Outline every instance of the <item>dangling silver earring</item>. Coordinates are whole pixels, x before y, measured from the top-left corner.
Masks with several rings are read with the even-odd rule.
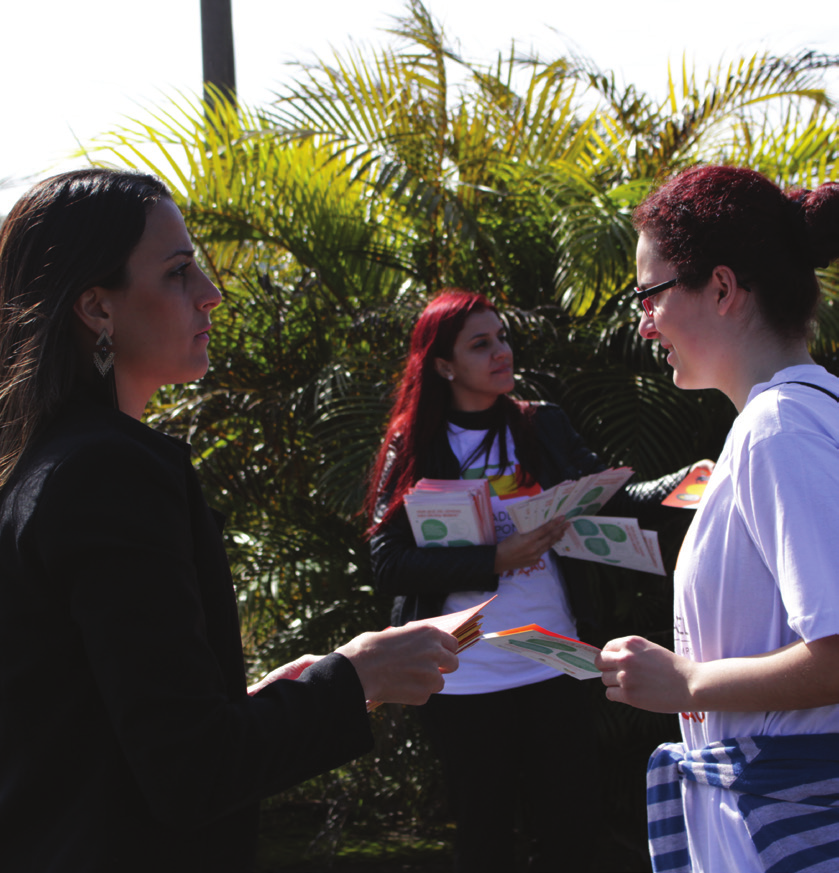
[[[453,381],[454,379],[454,374],[450,373],[448,373],[446,379],[447,377],[448,381]]]
[[[112,367],[116,355],[112,349],[112,341],[106,329],[103,328],[97,340],[93,356],[94,363],[101,376],[105,378]]]

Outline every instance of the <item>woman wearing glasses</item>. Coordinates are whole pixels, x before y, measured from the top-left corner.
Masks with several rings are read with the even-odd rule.
[[[815,270],[839,258],[839,184],[786,193],[755,171],[726,167],[702,167],[685,171],[658,189],[636,210],[638,293],[644,307],[640,334],[666,348],[675,384],[684,389],[719,388],[739,411],[681,551],[675,577],[675,653],[633,636],[606,645],[599,662],[609,698],[653,711],[680,712],[684,743],[661,746],[651,760],[648,783],[650,842],[655,869],[705,871],[832,870],[839,855],[839,809],[836,804],[839,769],[839,572],[836,554],[836,519],[839,506],[839,379],[815,364],[808,351],[807,336],[820,298]]]

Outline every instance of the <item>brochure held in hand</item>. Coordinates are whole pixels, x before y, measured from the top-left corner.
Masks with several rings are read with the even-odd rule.
[[[600,649],[576,639],[565,637],[547,630],[537,625],[533,624],[526,626],[485,634],[482,639],[497,647],[526,657],[547,665],[556,670],[578,679],[598,678],[602,674],[594,665],[594,659]]]
[[[571,523],[565,535],[553,548],[560,556],[611,564],[661,575],[665,574],[656,532],[641,529],[635,518],[598,516],[599,511],[633,474],[632,468],[622,467],[598,472],[577,480],[567,480],[538,494],[510,504],[509,513],[519,532],[528,533],[558,515],[564,515]],[[495,544],[496,540],[490,498],[489,483],[487,479],[443,480],[423,478],[405,494],[404,503],[417,545],[421,547],[451,547]]]
[[[564,515],[571,523],[565,537],[552,547],[560,556],[605,563],[662,575],[664,571],[657,535],[654,531],[642,530],[635,518],[597,516],[602,507],[632,477],[633,471],[629,466],[602,471],[576,480],[567,480],[539,494],[510,506],[510,514],[519,532],[528,533],[558,515]]]

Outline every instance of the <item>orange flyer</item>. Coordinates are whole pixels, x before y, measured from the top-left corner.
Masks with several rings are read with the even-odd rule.
[[[458,612],[410,622],[409,625],[428,625],[436,627],[455,636],[458,640],[458,653],[472,645],[481,638],[481,628],[480,621],[483,616],[479,613],[498,596],[494,594],[491,598],[476,606]]]
[[[694,509],[698,507],[705,489],[710,478],[711,472],[707,467],[697,467],[687,475],[671,493],[662,501],[662,505],[673,507]]]

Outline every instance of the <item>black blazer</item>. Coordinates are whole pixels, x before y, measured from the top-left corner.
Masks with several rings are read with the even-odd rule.
[[[379,528],[371,539],[371,553],[376,587],[379,592],[395,597],[391,620],[395,626],[412,620],[439,615],[448,594],[468,590],[493,592],[498,589],[499,577],[494,571],[496,545],[441,549],[418,548],[403,505],[388,524]],[[562,410],[553,404],[539,404],[532,419],[540,454],[538,481],[543,490],[568,479],[575,479],[605,469],[605,465],[587,447]],[[606,515],[638,517],[651,526],[670,513],[660,506],[661,501],[687,473],[687,468],[657,480],[627,485],[607,503]],[[553,551],[550,556],[559,563],[568,591],[570,605],[577,619],[588,626],[596,626],[597,621],[579,560],[560,558]],[[450,447],[445,426],[438,434],[422,469],[422,476],[430,478],[459,479],[459,464]],[[383,492],[377,504],[376,518],[383,517],[390,495]]]
[[[247,696],[236,604],[218,522],[204,500],[186,446],[118,412],[80,400],[54,423],[22,460],[13,479],[0,494],[0,870],[8,873],[164,871],[236,873],[253,869],[259,799],[344,762],[372,747],[363,691],[350,661],[335,653],[307,670],[298,682],[277,682],[252,699]]]

